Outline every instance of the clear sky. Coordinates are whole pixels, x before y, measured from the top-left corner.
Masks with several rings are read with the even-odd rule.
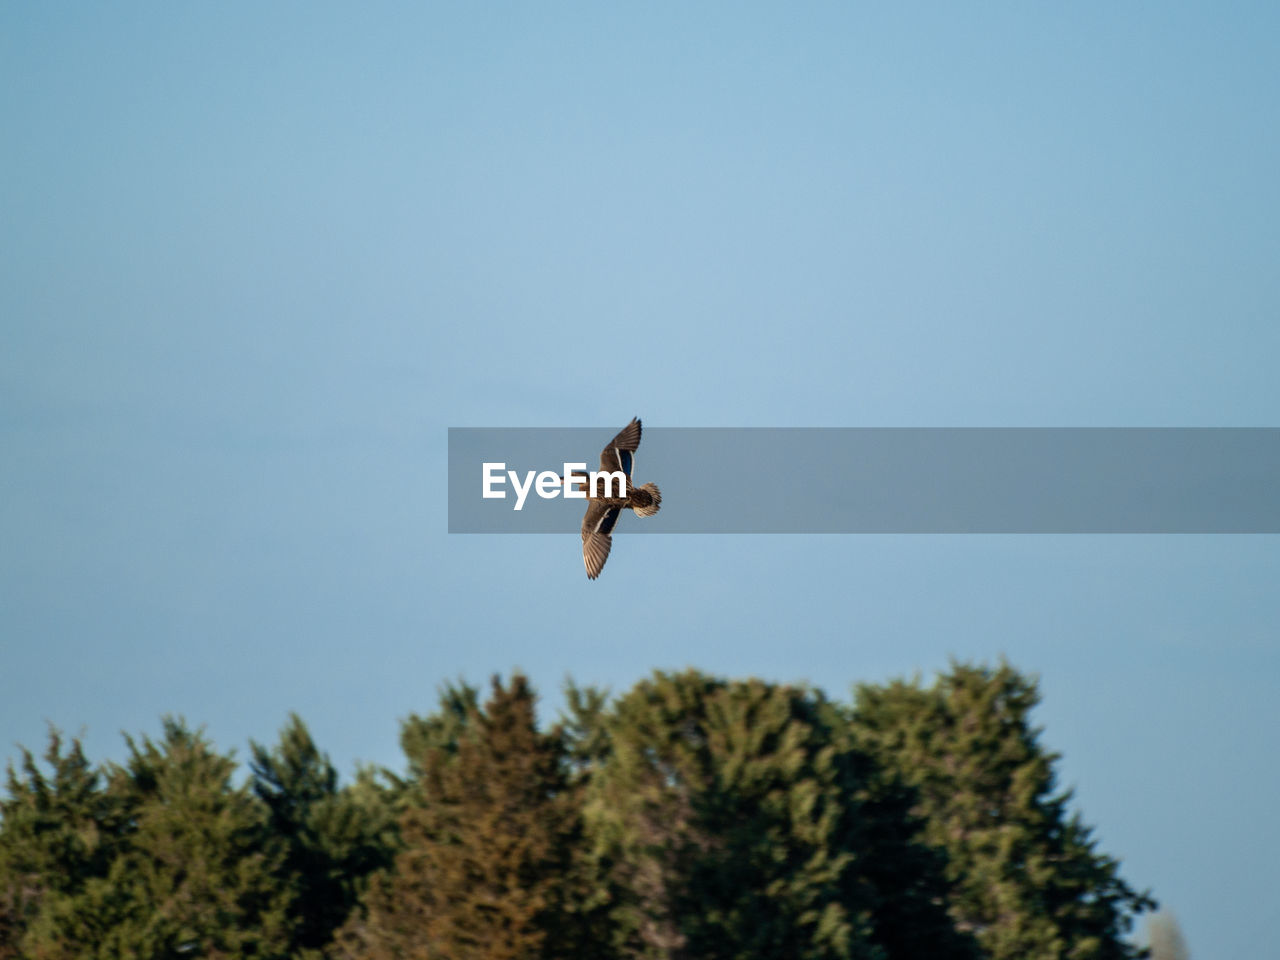
[[[442,681],[525,668],[554,712],[564,675],[623,689],[656,666],[809,681],[840,697],[854,684],[1001,656],[1042,678],[1044,737],[1106,850],[1178,915],[1196,957],[1255,958],[1274,940],[1280,856],[1277,682],[1280,678],[1280,537],[621,536],[601,580],[584,579],[577,536],[450,536],[444,531],[448,426],[593,426],[606,438],[636,414],[653,426],[1280,426],[1280,17],[1274,4],[547,4],[3,4],[0,26],[0,743],[41,746],[48,721],[84,736],[95,760],[122,756],[121,731],[157,733],[162,713],[181,713],[242,758],[297,710],[345,772],[359,759],[400,767],[397,719],[432,707]]]

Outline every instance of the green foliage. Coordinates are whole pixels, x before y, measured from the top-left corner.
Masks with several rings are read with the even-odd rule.
[[[415,729],[438,732],[457,721],[450,737],[437,737],[420,759],[419,803],[412,803],[401,816],[401,845],[394,871],[376,881],[369,894],[367,914],[351,923],[343,938],[342,955],[387,958],[447,957],[456,960],[502,960],[564,956],[572,924],[566,888],[577,822],[567,788],[561,739],[557,733],[542,735],[536,728],[533,691],[519,674],[505,688],[495,677],[491,696],[483,708],[470,707],[464,717],[453,712],[459,700],[446,691],[440,717],[415,722]]]
[[[262,809],[247,788],[230,784],[235,765],[229,756],[216,753],[202,734],[189,731],[180,721],[166,720],[161,742],[129,740],[131,755],[125,767],[113,770],[112,791],[122,797],[134,826],[126,849],[113,865],[111,876],[115,886],[124,893],[125,908],[106,941],[104,955],[245,957],[282,956],[289,942],[291,892],[278,883],[283,851],[279,839],[269,834]]]
[[[1118,877],[1116,861],[1097,852],[1088,827],[1067,812],[1069,792],[1054,792],[1053,755],[1041,747],[1028,715],[1039,699],[1035,684],[1006,665],[994,670],[955,664],[931,689],[898,681],[885,687],[863,686],[858,691],[853,725],[860,744],[891,777],[918,794],[913,812],[923,818],[927,842],[946,857],[946,875],[951,884],[948,908],[958,930],[972,933],[990,958],[1097,960],[1137,956],[1136,950],[1122,938],[1135,914],[1154,905],[1148,896],[1134,892]]]
[[[537,729],[534,694],[523,676],[493,684],[486,702],[465,683],[442,689],[438,711],[404,722],[405,778],[366,768],[345,787],[299,717],[291,716],[274,747],[252,744],[249,782],[236,787],[234,761],[180,721],[165,719],[160,740],[128,740],[128,762],[94,769],[78,744],[51,732],[43,763],[24,750],[0,803],[0,960],[139,957],[541,960],[548,957],[653,960],[788,958],[1109,960],[1142,955],[1124,936],[1151,899],[1127,886],[1054,782],[1055,755],[1043,749],[1029,716],[1038,701],[1035,682],[1011,669],[955,665],[931,686],[905,682],[859,687],[854,705],[837,705],[810,688],[714,678],[694,671],[652,675],[612,703],[604,691],[567,685],[565,718],[548,733]],[[1156,956],[1186,956],[1175,926],[1156,922],[1150,937]]]
[[[0,887],[5,893],[8,956],[50,958],[159,957],[189,955],[225,958],[282,956],[287,941],[289,892],[277,886],[277,845],[266,832],[261,809],[245,789],[233,789],[229,781],[235,764],[178,721],[166,719],[161,742],[129,740],[130,758],[125,767],[109,767],[105,777],[90,768],[78,742],[65,754],[55,733],[45,757],[54,774],[46,778],[29,754],[24,754],[23,777],[11,770],[0,840]]]
[[[439,709],[425,717],[412,713],[402,724],[400,742],[408,763],[410,781],[414,784],[421,783],[428,757],[435,751],[442,751],[450,757],[457,753],[462,736],[479,710],[478,689],[462,682],[446,684],[441,690],[439,696]]]
[[[562,716],[560,726],[564,739],[571,775],[576,782],[585,782],[608,756],[611,750],[611,742],[608,726],[608,692],[594,687],[578,687],[570,678],[565,685],[566,714]]]
[[[923,956],[936,960],[975,960],[983,954],[972,935],[956,928],[946,910],[952,884],[946,879],[946,854],[928,844],[925,834],[927,822],[917,814],[918,792],[859,749],[852,727],[845,721],[843,742],[859,774],[856,793],[864,826],[860,840],[861,872],[873,893],[872,919],[874,940],[891,960],[911,960]]]
[[[870,894],[859,873],[858,850],[860,827],[849,758],[833,743],[835,717],[812,691],[759,682],[727,683],[692,671],[675,675],[658,673],[618,701],[610,723],[612,750],[591,785],[586,814],[616,909],[618,949],[626,956],[725,958],[769,957],[820,958],[881,956],[871,939]]]
[[[284,847],[283,871],[298,903],[290,947],[291,951],[317,950],[327,944],[352,911],[370,873],[389,864],[394,836],[393,812],[372,771],[364,771],[353,787],[339,789],[337,773],[326,755],[320,753],[301,719],[292,714],[274,750],[252,743],[252,790],[268,809],[268,828]]]
[[[104,900],[114,900],[107,877],[121,848],[120,838],[128,819],[119,799],[105,792],[100,774],[92,769],[76,739],[65,750],[60,734],[51,730],[44,758],[51,771],[47,776],[29,751],[23,750],[21,772],[8,767],[7,797],[0,805],[3,820],[0,832],[0,958],[40,955],[52,958],[77,954],[77,937],[94,932],[93,908]]]

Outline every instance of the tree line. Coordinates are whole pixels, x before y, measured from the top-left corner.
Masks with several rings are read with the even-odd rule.
[[[652,674],[618,697],[569,683],[561,721],[545,730],[537,722],[535,693],[525,677],[495,678],[486,692],[462,683],[442,689],[436,710],[402,721],[403,771],[363,769],[345,785],[295,714],[272,745],[252,743],[248,777],[238,784],[235,762],[181,720],[165,719],[159,738],[128,739],[125,763],[91,764],[79,743],[52,732],[41,760],[24,749],[0,802],[0,958],[226,958],[522,960],[526,958],[888,960],[928,957],[940,960],[1106,960],[1143,955],[1125,936],[1153,899],[1129,886],[1055,783],[1055,761],[1029,720],[1038,697],[1035,681],[1012,668],[954,664],[932,683],[861,684],[844,704],[811,687],[714,677],[697,671]]]

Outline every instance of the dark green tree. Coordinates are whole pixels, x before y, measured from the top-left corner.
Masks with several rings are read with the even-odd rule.
[[[98,947],[98,956],[160,957],[199,956],[224,958],[285,957],[291,938],[290,889],[281,883],[283,848],[267,830],[265,810],[247,788],[231,785],[235,765],[230,757],[216,752],[200,732],[190,731],[182,721],[166,718],[161,741],[128,739],[130,756],[125,766],[113,768],[111,792],[122,799],[133,825],[129,846],[111,865],[112,888],[127,902],[123,915]]]
[[[1070,792],[1056,790],[1053,766],[1057,756],[1043,749],[1029,715],[1039,699],[1035,683],[1006,665],[993,669],[956,664],[931,688],[904,682],[858,688],[853,726],[860,746],[889,778],[915,793],[914,814],[924,820],[924,835],[930,845],[946,857],[949,912],[958,930],[973,934],[988,957],[1013,960],[1107,960],[1141,955],[1124,937],[1135,914],[1154,906],[1148,895],[1135,892],[1119,876],[1116,861],[1096,851],[1089,827],[1068,810]]]
[[[0,958],[31,956],[54,958],[78,956],[111,924],[113,895],[107,878],[120,851],[128,817],[118,799],[107,794],[101,774],[90,765],[78,739],[65,746],[57,730],[51,730],[44,759],[50,771],[46,775],[30,751],[23,750],[20,771],[8,767],[7,796],[0,804]]]
[[[546,734],[536,727],[534,694],[523,676],[494,682],[486,703],[465,683],[443,689],[438,712],[407,720],[401,733],[410,773],[401,781],[365,769],[346,787],[295,716],[272,749],[253,744],[250,783],[234,786],[234,763],[180,721],[166,719],[160,740],[130,740],[127,763],[93,769],[79,744],[53,732],[42,763],[25,750],[0,799],[0,960],[138,957],[444,958],[496,960],[519,958],[794,958],[1121,960],[1142,955],[1124,936],[1152,900],[1128,887],[1055,783],[1054,762],[1029,720],[1038,698],[1035,683],[1012,669],[955,665],[932,686],[901,682],[859,688],[853,706],[838,706],[810,688],[713,678],[700,673],[655,674],[612,703],[603,691],[568,685],[564,722]],[[1152,924],[1152,948],[1166,949],[1159,924]]]
[[[569,678],[564,689],[566,708],[560,720],[572,780],[585,783],[607,758],[611,750],[611,739],[609,729],[609,693],[605,690],[591,686],[579,687]]]
[[[841,750],[847,750],[858,773],[855,791],[863,824],[860,846],[861,872],[872,892],[871,922],[873,930],[871,936],[889,960],[911,960],[923,956],[935,960],[978,960],[983,954],[973,936],[957,930],[946,910],[952,885],[946,878],[946,853],[929,845],[925,834],[926,822],[917,814],[918,792],[857,748],[846,725]]]
[[[161,742],[128,740],[130,755],[127,765],[108,767],[105,777],[90,767],[77,741],[65,752],[56,733],[45,756],[53,774],[45,776],[28,752],[24,754],[23,775],[10,770],[0,836],[0,894],[9,956],[46,959],[203,956],[212,958],[283,957],[289,941],[288,889],[279,884],[279,860],[265,825],[265,811],[245,789],[231,786],[234,763],[179,721],[166,719]]]
[[[478,689],[464,682],[446,684],[439,690],[439,708],[426,716],[412,714],[401,724],[400,743],[408,763],[408,784],[413,785],[421,784],[427,758],[438,750],[450,758],[457,754],[462,736],[480,709]]]
[[[252,790],[269,811],[267,826],[272,837],[284,845],[283,882],[293,887],[295,914],[290,952],[299,953],[324,947],[347,918],[373,870],[389,865],[393,852],[394,830],[392,810],[370,771],[364,771],[354,787],[339,788],[337,772],[326,755],[320,753],[304,723],[295,713],[281,732],[279,741],[274,750],[252,743]]]
[[[426,739],[426,754],[417,760],[421,780],[400,820],[401,849],[391,872],[376,879],[367,896],[367,910],[348,925],[340,943],[340,955],[380,958],[448,958],[452,960],[522,960],[576,955],[573,908],[567,883],[578,821],[566,779],[562,740],[558,733],[541,734],[536,727],[534,694],[523,676],[517,675],[505,686],[494,678],[491,696],[482,708],[470,707],[464,718],[452,712],[455,702],[445,694],[440,723],[426,722],[425,729],[443,730],[456,720],[456,736]]]
[[[884,956],[874,942],[871,911],[875,899],[858,862],[863,835],[852,759],[836,744],[841,719],[815,691],[750,681],[731,684],[690,670],[680,674],[657,673],[617,701],[610,720],[611,745],[606,758],[593,776],[586,811],[589,831],[614,907],[617,951],[624,956],[651,958],[855,958]]]

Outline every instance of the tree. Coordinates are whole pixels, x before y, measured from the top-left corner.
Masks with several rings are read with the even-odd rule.
[[[264,828],[264,811],[245,789],[230,786],[234,764],[181,722],[166,718],[161,742],[128,740],[129,763],[93,771],[76,740],[65,753],[55,732],[45,756],[53,776],[45,776],[26,751],[21,776],[11,769],[0,834],[0,896],[10,956],[54,960],[130,956],[283,957],[288,941],[288,890],[279,886],[275,848]]]
[[[883,956],[872,937],[871,906],[874,898],[860,869],[861,827],[852,759],[835,744],[839,718],[815,691],[752,680],[733,684],[689,670],[680,674],[656,673],[619,700],[610,718],[611,749],[592,780],[586,813],[596,855],[609,884],[616,922],[616,947],[622,955],[649,958],[867,958]]]
[[[284,956],[290,941],[290,891],[280,883],[282,850],[266,830],[265,812],[246,787],[233,787],[230,780],[235,766],[230,757],[217,753],[200,732],[191,732],[181,720],[165,718],[162,741],[127,739],[131,753],[126,766],[113,768],[111,791],[122,800],[133,825],[127,849],[114,861],[109,877],[117,898],[122,900],[121,917],[98,946],[98,955],[155,957],[189,955],[224,958]]]
[[[1123,938],[1135,915],[1155,905],[1148,895],[1137,893],[1119,878],[1117,861],[1096,851],[1090,830],[1077,815],[1067,815],[1070,792],[1055,792],[1054,754],[1044,751],[1028,716],[1038,701],[1037,685],[1004,664],[997,670],[955,664],[930,690],[900,681],[884,687],[862,686],[857,691],[854,726],[859,743],[883,770],[917,795],[914,813],[924,819],[927,842],[947,857],[948,909],[958,929],[973,934],[989,957],[1100,960],[1138,956],[1138,951]]]
[[[945,852],[928,844],[926,833],[927,822],[917,813],[918,792],[858,748],[854,737],[844,748],[853,756],[858,772],[857,798],[864,826],[860,847],[862,873],[875,897],[871,908],[872,938],[890,960],[913,960],[923,956],[936,960],[978,960],[983,954],[972,934],[956,929],[946,909],[953,885],[946,877],[947,859]]]
[[[571,778],[576,783],[585,784],[611,753],[611,742],[608,724],[608,711],[609,695],[607,691],[593,686],[579,687],[569,678],[564,689],[566,709],[560,721]]]
[[[424,717],[413,713],[403,722],[400,737],[401,747],[408,761],[409,775],[409,789],[422,783],[427,758],[436,750],[442,751],[448,758],[457,755],[461,739],[475,716],[480,712],[479,693],[476,688],[464,682],[444,684],[439,693],[439,709]]]
[[[60,733],[51,729],[44,758],[51,772],[47,776],[28,749],[22,752],[21,773],[8,767],[8,795],[0,807],[0,958],[37,955],[51,958],[77,956],[81,947],[93,945],[80,934],[91,937],[109,921],[109,911],[102,910],[110,868],[120,849],[127,818],[116,798],[107,795],[100,773],[90,766],[78,739],[65,748]]]
[[[375,881],[367,899],[367,915],[352,920],[342,938],[343,955],[382,958],[449,958],[453,960],[509,960],[574,956],[573,910],[566,886],[577,820],[566,781],[562,742],[558,732],[540,734],[535,726],[535,696],[524,677],[517,674],[506,687],[495,677],[490,698],[482,708],[469,708],[452,745],[430,745],[416,765],[421,772],[415,801],[401,814],[401,848],[391,872]],[[445,696],[441,708],[448,719],[456,702]]]
[[[78,744],[52,732],[42,763],[25,750],[0,799],[0,959],[101,960],[118,956],[398,960],[539,960],[550,957],[739,960],[778,956],[806,960],[1005,960],[1126,960],[1143,954],[1123,937],[1152,899],[1129,888],[1055,783],[1055,760],[1030,722],[1037,684],[1012,669],[954,665],[931,686],[902,682],[859,688],[853,705],[837,705],[809,687],[725,680],[696,672],[656,673],[613,702],[603,691],[569,685],[565,720],[546,734],[536,724],[534,694],[524,676],[493,680],[487,701],[466,684],[444,688],[437,712],[407,720],[401,733],[410,774],[388,786],[370,769],[345,786],[300,719],[292,715],[273,748],[253,744],[250,783],[234,786],[235,762],[179,720],[166,719],[160,739],[128,739],[128,762],[94,769]],[[1149,939],[1157,960],[1186,957],[1175,921],[1155,918]]]
[[[290,951],[295,953],[322,948],[346,920],[372,872],[389,864],[393,850],[392,812],[371,771],[363,771],[355,786],[339,789],[337,773],[326,755],[320,753],[303,721],[292,713],[274,750],[252,742],[252,790],[267,808],[269,833],[284,844],[282,884],[294,889],[295,914]]]

